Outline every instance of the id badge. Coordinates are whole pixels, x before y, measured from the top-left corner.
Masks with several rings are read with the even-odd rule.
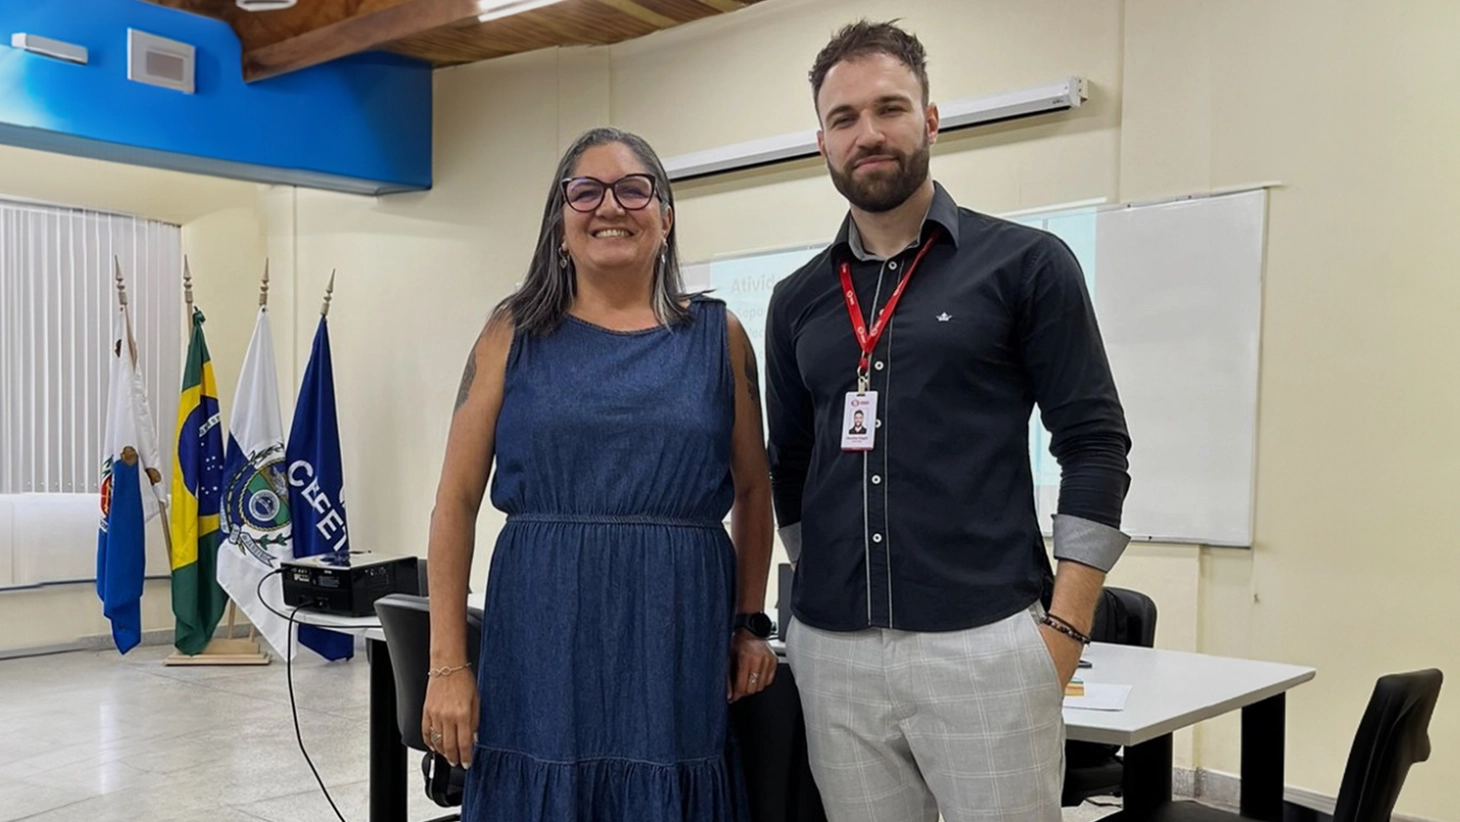
[[[869,451],[873,449],[876,426],[877,391],[858,392],[854,391],[846,394],[842,432],[842,450],[847,451]]]

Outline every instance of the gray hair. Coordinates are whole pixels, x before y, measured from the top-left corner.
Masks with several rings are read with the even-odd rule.
[[[572,174],[583,154],[590,148],[615,143],[624,145],[634,153],[654,178],[656,194],[663,208],[674,208],[670,180],[658,156],[645,140],[637,135],[614,128],[595,128],[581,135],[564,153],[553,176],[534,253],[522,286],[498,305],[492,314],[509,313],[517,329],[544,336],[556,329],[568,314],[576,289],[576,270],[571,260],[560,260],[560,248],[564,241],[563,213],[565,198],[561,181]],[[685,321],[690,315],[682,303],[686,297],[679,265],[676,227],[672,224],[655,268],[652,295],[654,313],[662,324],[670,325]]]

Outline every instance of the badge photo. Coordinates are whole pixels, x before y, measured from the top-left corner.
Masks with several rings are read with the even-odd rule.
[[[867,451],[873,449],[876,424],[877,391],[867,391],[865,392],[847,392],[842,427],[842,448],[846,451]]]

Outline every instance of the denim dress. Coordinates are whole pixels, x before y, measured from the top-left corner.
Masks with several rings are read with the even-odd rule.
[[[508,515],[491,558],[478,681],[481,707],[477,746],[466,784],[463,819],[472,822],[741,822],[744,818],[743,786],[729,749],[727,681],[736,561],[723,523],[735,496],[730,471],[734,394],[724,303],[697,297],[687,322],[635,332],[616,332],[570,317],[547,336],[517,333],[508,358],[504,395],[496,430],[492,504]]]

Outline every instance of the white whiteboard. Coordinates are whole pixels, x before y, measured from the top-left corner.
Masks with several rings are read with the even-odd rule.
[[[1139,539],[1235,546],[1251,545],[1266,193],[1265,189],[1146,205],[1120,205],[1014,217],[1016,221],[1052,231],[1069,245],[1084,269],[1133,441],[1130,457],[1131,488],[1124,507],[1123,530]],[[684,267],[686,283],[693,289],[710,288],[740,316],[758,350],[763,340],[764,316],[772,286],[820,250],[817,246],[749,254],[735,254]],[[1049,533],[1058,493],[1059,469],[1048,452],[1048,437],[1036,414],[1030,428],[1030,455],[1042,528]]]

